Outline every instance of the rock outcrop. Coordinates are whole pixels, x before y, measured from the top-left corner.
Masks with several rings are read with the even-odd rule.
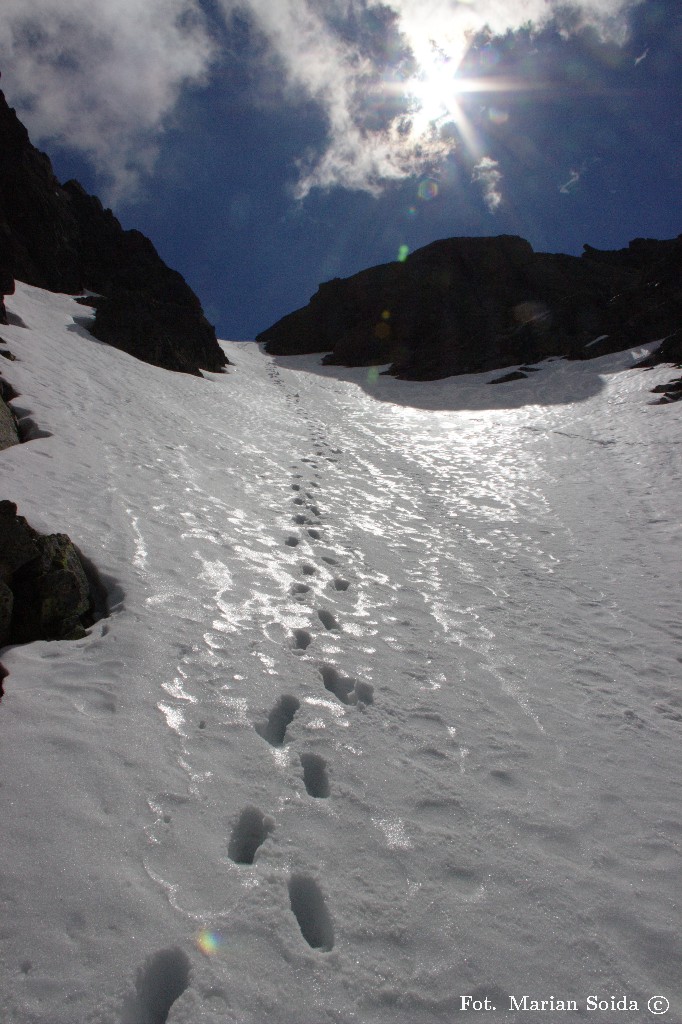
[[[124,231],[116,217],[74,180],[61,185],[54,175],[49,158],[32,146],[27,131],[0,91],[0,298],[13,292],[15,278],[49,290],[74,294],[87,290],[97,293],[95,322],[91,330],[96,337],[143,360],[173,370],[197,374],[201,368],[219,372],[228,362],[217,341],[214,330],[205,317],[198,299],[179,273],[167,267],[149,240],[138,231]],[[5,307],[0,303],[0,322],[6,322]]]
[[[0,324],[7,324],[7,315],[4,300],[4,296],[13,294],[15,289],[14,278],[13,248],[11,238],[11,233],[8,225],[4,219],[1,205],[0,208]]]
[[[403,262],[390,263],[322,284],[307,306],[281,319],[257,337],[273,355],[327,352],[323,362],[350,366],[389,363],[389,372],[400,377],[423,380],[534,362],[549,356],[589,358],[667,336],[682,326],[681,283],[682,237],[668,241],[636,240],[626,249],[607,253],[587,247],[582,257],[535,253],[528,242],[516,236],[443,239],[414,252]]]
[[[0,451],[19,443],[20,441],[16,421],[11,409],[5,401],[0,392]]]
[[[602,251],[586,246],[582,259],[591,265],[608,266],[618,271],[619,289],[600,320],[600,327],[608,339],[608,351],[617,351],[629,346],[665,339],[652,362],[680,361],[682,355],[682,235],[670,240],[634,239],[625,250]]]
[[[15,414],[8,403],[17,396],[13,387],[0,374],[0,451],[19,443],[21,439]]]
[[[0,500],[0,646],[37,640],[75,639],[85,635],[85,627],[92,624],[94,607],[90,584],[77,550],[65,534],[42,535],[29,526],[25,519],[17,514],[16,504]]]

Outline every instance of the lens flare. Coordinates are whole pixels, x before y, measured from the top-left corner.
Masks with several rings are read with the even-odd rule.
[[[488,114],[489,120],[496,125],[501,125],[507,123],[509,120],[509,114],[507,111],[493,107],[489,107]]]
[[[196,943],[201,952],[208,956],[212,956],[218,953],[224,942],[223,936],[220,933],[204,928],[199,933],[196,939]]]
[[[409,254],[409,247],[405,244],[403,244],[399,247],[397,259],[400,262],[404,262],[407,258]]]
[[[427,178],[420,182],[417,192],[419,199],[423,201],[429,201],[437,197],[439,191],[437,182],[432,179]]]

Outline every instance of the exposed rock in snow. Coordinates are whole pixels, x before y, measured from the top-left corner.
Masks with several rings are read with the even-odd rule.
[[[76,639],[85,636],[84,626],[92,623],[93,602],[90,585],[79,555],[69,537],[63,534],[44,536],[31,528],[24,517],[17,515],[16,505],[9,501],[0,501],[0,645],[31,642],[37,640]]]
[[[11,409],[6,402],[2,393],[1,380],[0,381],[0,450],[4,449],[20,442],[16,421]]]

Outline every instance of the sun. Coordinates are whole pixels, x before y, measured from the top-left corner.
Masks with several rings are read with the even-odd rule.
[[[435,131],[442,137],[450,136],[449,127],[472,157],[479,158],[484,154],[484,146],[467,112],[474,96],[487,97],[483,102],[487,104],[490,94],[513,94],[529,88],[528,83],[523,84],[502,75],[474,76],[462,74],[460,69],[465,55],[460,48],[449,53],[431,43],[429,47],[421,47],[416,63],[418,70],[409,78],[402,82],[401,91],[407,102],[411,120],[411,134],[414,139],[433,137]],[[504,111],[490,108],[490,121],[503,124],[507,119]]]
[[[433,123],[458,117],[461,109],[459,103],[460,87],[455,70],[448,59],[430,62],[431,67],[422,67],[417,75],[406,83],[406,90],[412,101],[416,113],[428,123]]]
[[[453,125],[467,148],[474,154],[479,147],[475,132],[461,102],[462,95],[476,90],[476,82],[458,75],[458,62],[439,51],[432,51],[421,56],[418,71],[404,83],[403,89],[409,105],[414,136],[427,136],[435,131],[442,131],[449,125]]]

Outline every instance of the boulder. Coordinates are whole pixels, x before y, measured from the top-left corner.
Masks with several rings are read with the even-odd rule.
[[[677,378],[670,381],[666,384],[661,384],[656,386],[651,389],[651,393],[682,393],[682,378]]]
[[[39,557],[24,566],[14,574],[12,583],[14,598],[10,642],[23,643],[36,639],[74,639],[85,635],[83,623],[90,609],[90,587],[77,552],[66,534],[55,534],[38,538]]]
[[[0,578],[6,582],[10,581],[14,573],[24,565],[38,557],[39,551],[37,542],[39,534],[28,525],[25,518],[17,515],[17,506],[12,502],[3,499],[0,503]]]
[[[17,515],[16,505],[8,501],[0,501],[0,646],[37,640],[72,639],[85,635],[85,627],[93,622],[93,604],[90,585],[78,552],[66,534],[41,535],[30,526],[22,516]]]

